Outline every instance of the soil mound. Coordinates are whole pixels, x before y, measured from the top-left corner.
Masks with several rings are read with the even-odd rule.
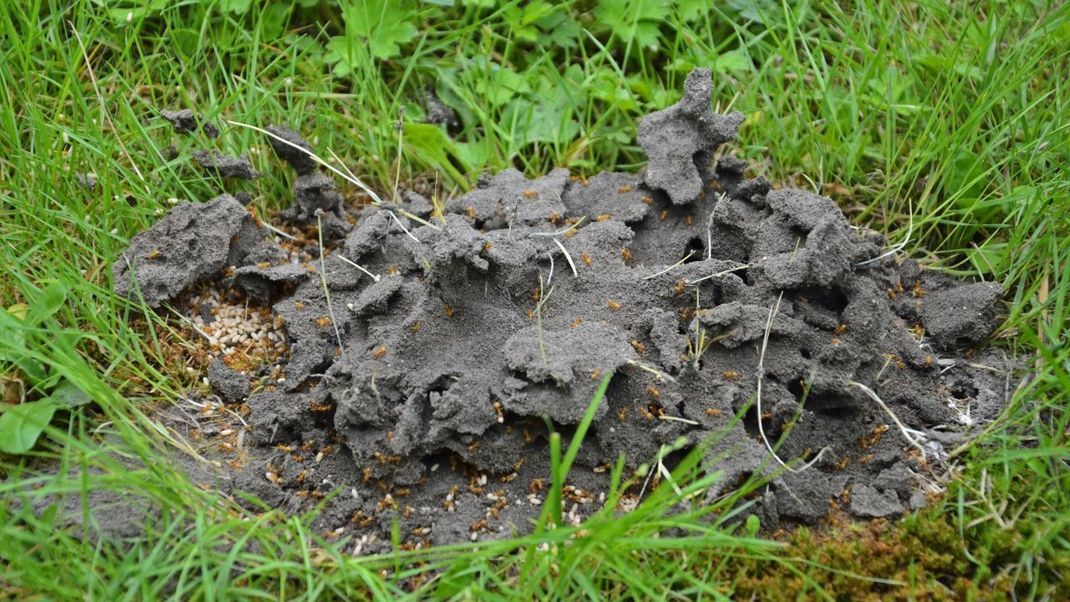
[[[273,148],[298,171],[295,206],[282,217],[296,228],[321,226],[325,253],[312,238],[302,247],[257,224],[231,196],[177,207],[153,228],[139,235],[114,267],[116,291],[158,305],[206,283],[270,310],[285,332],[289,355],[278,367],[211,368],[207,376],[225,401],[247,404],[251,436],[243,438],[221,486],[249,491],[291,511],[303,510],[335,492],[318,522],[325,531],[356,533],[359,551],[383,549],[396,518],[405,542],[417,546],[526,532],[538,512],[548,478],[547,421],[566,435],[580,421],[603,375],[614,375],[569,480],[569,517],[577,521],[596,510],[607,485],[606,467],[623,454],[631,468],[650,461],[682,436],[693,445],[712,439],[705,464],[725,475],[712,498],[751,473],[778,474],[756,506],[765,526],[817,521],[837,506],[859,517],[894,516],[923,504],[928,473],[961,431],[996,414],[1004,404],[1003,359],[976,351],[968,363],[962,352],[984,341],[997,324],[1002,290],[993,283],[964,284],[894,257],[879,234],[850,224],[831,199],[745,177],[745,162],[715,151],[733,136],[743,117],[710,111],[710,72],[698,69],[688,78],[681,103],[643,119],[638,139],[651,160],[644,174],[603,173],[586,180],[559,169],[532,181],[513,169],[482,180],[474,191],[447,201],[439,214],[421,196],[409,193],[402,203],[352,208],[299,148],[310,148],[293,130],[274,127]],[[224,342],[213,350],[222,361],[229,356]]]

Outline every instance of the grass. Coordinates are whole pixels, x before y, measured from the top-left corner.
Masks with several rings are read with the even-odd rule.
[[[463,2],[451,9],[424,2],[376,12],[381,3],[194,1],[180,3],[54,2],[0,2],[0,306],[45,304],[46,291],[62,291],[62,302],[35,323],[3,321],[0,358],[32,358],[80,388],[96,403],[60,414],[34,455],[60,459],[59,476],[34,474],[24,458],[6,457],[0,466],[0,597],[111,598],[531,597],[840,598],[976,598],[1063,599],[1070,596],[1070,473],[1067,469],[1070,390],[1070,256],[1070,92],[1070,9],[1057,3],[903,3],[869,0],[848,7],[826,2],[729,2],[704,11],[683,0],[673,10],[647,10],[648,0],[569,2],[556,9],[543,3]],[[881,228],[909,254],[951,273],[1003,283],[1009,312],[995,339],[1010,353],[1035,356],[1036,377],[1020,384],[1007,411],[973,444],[957,452],[958,477],[935,506],[893,525],[830,527],[830,534],[802,531],[774,543],[689,512],[670,513],[677,495],[665,487],[627,517],[595,516],[580,532],[564,526],[512,541],[353,560],[308,530],[309,517],[242,514],[157,460],[168,439],[145,415],[195,382],[182,360],[186,346],[169,321],[111,293],[109,268],[131,236],[154,222],[175,198],[205,200],[224,190],[249,190],[259,211],[270,212],[287,204],[290,175],[227,186],[186,168],[190,150],[212,144],[227,152],[249,152],[259,171],[283,174],[261,136],[242,128],[227,128],[219,140],[173,137],[155,107],[191,107],[213,119],[260,125],[287,121],[318,149],[333,149],[373,189],[390,192],[398,179],[445,196],[470,186],[481,171],[516,166],[532,176],[561,165],[580,173],[642,167],[634,130],[641,114],[675,102],[683,79],[694,64],[714,67],[716,103],[749,115],[732,150],[752,162],[754,173],[832,196],[855,222]],[[61,492],[83,501],[91,491],[113,491],[150,501],[161,510],[132,547],[94,540],[25,509],[42,495]],[[453,138],[424,123],[422,101],[428,86],[459,110],[463,126]],[[75,184],[73,172],[95,172],[100,182],[92,193]],[[725,510],[747,493],[743,489],[711,510]],[[7,382],[20,374],[6,362],[0,370]],[[96,88],[74,32],[84,41]],[[119,465],[118,452],[141,467]]]

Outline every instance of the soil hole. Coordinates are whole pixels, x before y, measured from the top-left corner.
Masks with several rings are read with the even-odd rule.
[[[967,383],[960,383],[951,390],[951,396],[959,400],[976,398],[979,393],[977,387]]]
[[[831,286],[823,289],[809,287],[796,289],[794,298],[797,302],[810,304],[815,307],[829,311],[834,313],[838,316],[842,315],[848,304],[848,298],[841,288],[835,286]]]
[[[436,471],[443,467],[448,468],[452,466],[451,458],[455,456],[449,453],[442,452],[424,456],[421,461],[429,471]]]
[[[311,402],[309,408],[311,417],[316,427],[330,431],[334,431],[334,419],[336,408],[336,404],[333,400],[329,399],[321,403]]]
[[[852,404],[850,400],[835,394],[817,394],[812,391],[810,391],[805,400],[805,409],[809,410],[823,417],[832,419],[843,420],[847,420],[857,412],[857,408]]]
[[[742,419],[742,423],[747,434],[752,438],[756,439],[760,438],[760,432],[759,428],[757,407],[753,405],[747,409]]]
[[[685,256],[691,255],[684,260],[684,263],[689,263],[703,260],[706,256],[706,246],[703,240],[700,237],[696,236],[689,240],[685,248]]]

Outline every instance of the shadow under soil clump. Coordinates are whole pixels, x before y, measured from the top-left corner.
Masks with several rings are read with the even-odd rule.
[[[609,483],[607,469],[621,454],[633,470],[684,436],[692,447],[708,441],[703,468],[725,476],[705,494],[710,501],[752,474],[775,476],[754,502],[764,527],[816,522],[837,508],[859,518],[892,517],[921,506],[950,447],[1003,408],[1009,362],[996,352],[977,349],[998,323],[1001,288],[995,283],[962,283],[895,257],[879,234],[850,224],[831,199],[797,189],[775,189],[765,178],[747,179],[744,162],[716,151],[734,136],[743,116],[712,113],[710,72],[697,69],[688,79],[680,103],[642,119],[638,138],[650,161],[642,174],[604,173],[583,180],[560,168],[532,181],[513,169],[482,180],[476,189],[436,209],[414,192],[399,202],[352,208],[301,149],[309,146],[287,127],[271,127],[275,152],[297,170],[294,207],[281,216],[287,232],[313,232],[300,243],[262,225],[232,196],[176,207],[154,227],[138,235],[113,267],[116,291],[157,307],[201,286],[233,291],[270,313],[289,354],[278,366],[229,368],[225,363],[233,335],[210,336],[217,359],[207,377],[225,406],[245,410],[242,437],[181,419],[173,423],[204,442],[229,435],[213,485],[228,492],[247,491],[288,512],[302,512],[329,498],[316,523],[323,532],[346,533],[360,552],[388,550],[392,521],[409,547],[499,537],[530,531],[549,484],[548,422],[568,439],[605,374],[613,377],[569,477],[564,509],[575,523],[599,509]],[[625,500],[637,503],[638,487]]]

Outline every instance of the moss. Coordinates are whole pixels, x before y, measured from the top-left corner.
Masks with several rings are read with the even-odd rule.
[[[1007,567],[1016,544],[1011,540],[1001,546],[971,546],[975,560],[971,562],[966,546],[951,518],[937,510],[930,510],[896,523],[880,520],[862,524],[836,518],[817,529],[801,528],[785,536],[781,559],[795,562],[771,562],[749,558],[735,558],[722,563],[734,588],[730,593],[736,599],[795,600],[828,596],[836,600],[882,601],[899,600],[994,600],[1011,599],[1014,580],[1009,570],[997,570],[993,567]],[[984,549],[990,564],[976,557],[977,549]]]

